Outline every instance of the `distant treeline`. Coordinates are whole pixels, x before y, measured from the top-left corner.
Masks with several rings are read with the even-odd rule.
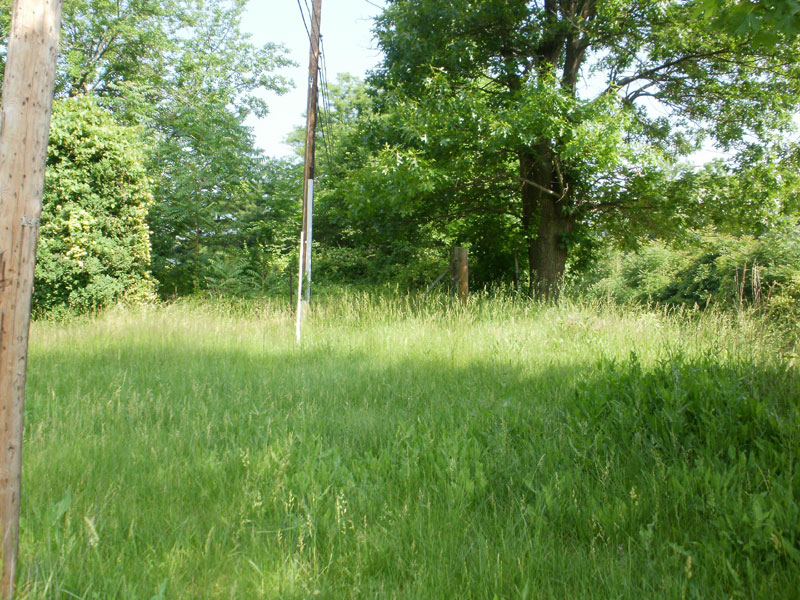
[[[443,269],[451,246],[469,247],[473,287],[510,288],[533,297],[552,297],[565,287],[624,301],[696,304],[792,306],[798,295],[796,238],[800,220],[800,156],[793,122],[800,96],[800,57],[795,20],[781,26],[747,3],[572,1],[554,5],[503,0],[437,3],[394,0],[376,20],[374,32],[384,60],[364,82],[345,75],[324,86],[318,130],[314,276],[317,284],[389,284],[404,289],[425,289]],[[37,314],[94,311],[119,301],[210,292],[235,295],[288,294],[296,260],[301,172],[299,159],[269,159],[256,146],[244,119],[266,113],[263,91],[282,92],[289,84],[280,74],[287,60],[280,46],[255,47],[240,27],[246,0],[77,0],[66,5],[35,299]],[[701,147],[719,149],[722,159],[698,166],[690,157]],[[0,2],[0,24],[8,22],[11,4]],[[301,151],[304,137],[298,130],[289,140]]]

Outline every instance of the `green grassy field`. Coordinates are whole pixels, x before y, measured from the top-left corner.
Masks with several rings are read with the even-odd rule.
[[[800,376],[796,336],[772,330],[755,318],[716,314],[672,314],[569,303],[549,307],[483,298],[462,309],[434,299],[425,303],[353,296],[318,303],[301,347],[295,343],[291,313],[274,305],[188,304],[112,311],[92,320],[34,324],[31,336],[25,438],[19,586],[23,598],[632,598],[797,598],[800,593]]]

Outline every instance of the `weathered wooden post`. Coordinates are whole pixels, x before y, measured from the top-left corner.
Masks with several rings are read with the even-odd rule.
[[[292,268],[290,264],[288,269],[287,267],[288,276],[289,292],[289,304],[290,312],[294,307],[293,291],[294,292],[292,273]]]
[[[463,302],[467,302],[469,293],[468,262],[468,252],[466,248],[458,247],[454,247],[451,252],[450,270],[451,276],[451,295],[456,296]]]
[[[0,596],[5,600],[12,598],[15,584],[19,533],[21,458],[28,338],[34,270],[53,94],[61,19],[62,0],[14,0],[0,110],[0,529],[2,533],[2,575],[0,581]]]

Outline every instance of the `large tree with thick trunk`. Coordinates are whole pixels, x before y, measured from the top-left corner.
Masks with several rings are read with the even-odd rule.
[[[790,130],[800,87],[800,65],[796,43],[789,39],[773,46],[751,45],[746,34],[733,36],[705,22],[702,2],[671,0],[391,0],[375,29],[386,59],[374,78],[377,102],[386,115],[380,122],[389,140],[361,171],[359,189],[375,197],[393,189],[406,196],[405,202],[427,203],[431,217],[497,211],[514,219],[529,258],[531,291],[549,295],[563,275],[570,250],[590,232],[610,233],[686,222],[687,213],[702,207],[703,198],[669,192],[675,181],[675,160],[697,149],[704,140],[739,157],[739,166],[766,160],[785,149],[783,133]],[[364,172],[384,180],[370,191]]]

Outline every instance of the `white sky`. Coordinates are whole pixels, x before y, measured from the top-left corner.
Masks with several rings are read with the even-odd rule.
[[[254,43],[260,45],[270,42],[283,44],[288,50],[288,55],[299,66],[285,70],[282,74],[294,79],[295,89],[282,96],[267,94],[270,113],[265,119],[250,119],[247,123],[253,127],[257,145],[271,156],[292,155],[291,149],[282,142],[293,128],[305,125],[306,87],[309,53],[309,39],[302,20],[297,0],[250,0],[243,21],[243,29],[252,34]],[[333,83],[338,73],[349,73],[360,77],[379,63],[380,55],[372,35],[373,17],[379,14],[384,0],[322,0],[321,26],[328,76]],[[304,9],[312,4],[310,0],[298,0]]]

